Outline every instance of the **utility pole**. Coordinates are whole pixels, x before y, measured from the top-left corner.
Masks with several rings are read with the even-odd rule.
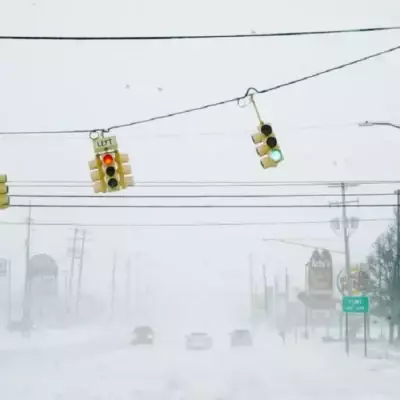
[[[309,311],[308,302],[306,302],[305,305],[305,319],[304,323],[305,327],[304,338],[308,340],[309,338]],[[310,294],[309,293],[308,269],[310,264],[309,262],[305,264],[305,288],[306,298],[308,299]]]
[[[82,234],[80,251],[79,262],[79,269],[78,276],[77,291],[76,310],[76,314],[78,317],[79,313],[79,309],[81,296],[81,283],[82,279],[84,254],[85,248],[86,232],[87,231],[83,230]]]
[[[354,201],[346,201],[346,191],[347,187],[352,186],[359,186],[355,184],[347,184],[344,182],[340,182],[341,194],[341,203],[329,203],[332,205],[339,205],[342,209],[342,213],[341,220],[332,220],[331,225],[334,230],[339,230],[341,226],[343,233],[344,244],[345,250],[345,266],[346,278],[347,296],[352,296],[352,283],[351,276],[350,255],[349,236],[350,238],[349,227],[349,221],[347,217],[347,210],[346,205],[350,203],[358,202],[358,200]],[[349,355],[349,320],[348,313],[345,313],[345,338],[346,354]],[[358,220],[353,218],[350,222],[352,226],[355,230],[358,226]],[[333,185],[329,187],[337,187],[337,185]]]
[[[352,296],[352,286],[351,277],[350,256],[349,241],[348,226],[348,222],[346,210],[346,185],[342,181],[341,186],[342,208],[342,227],[344,239],[345,253],[345,257],[346,279],[348,296]],[[346,315],[347,318],[347,312]]]
[[[266,316],[270,315],[269,314],[268,294],[267,280],[266,275],[266,267],[264,263],[262,266],[263,275],[263,279],[264,297],[264,305]]]
[[[114,317],[114,309],[115,299],[116,273],[116,251],[114,251],[113,258],[112,276],[111,285],[111,299],[110,303],[111,315],[111,319],[115,318]]]
[[[7,270],[8,276],[8,293],[7,308],[7,312],[8,324],[10,324],[12,319],[12,277],[11,264],[11,260],[8,260]]]
[[[31,207],[31,203],[29,203],[28,211],[27,228],[27,234],[25,246],[25,280],[24,289],[23,312],[23,321],[28,322],[30,319],[30,290],[31,288],[29,264],[30,258],[30,251],[31,229],[31,218],[32,212]]]
[[[128,316],[130,316],[131,298],[131,260],[129,256],[127,261],[126,268],[126,277],[125,296],[125,302],[126,312]]]
[[[285,276],[285,328],[284,326],[285,333],[285,335],[288,328],[289,308],[289,292],[290,288],[289,281],[288,269],[286,267]]]
[[[78,234],[78,228],[75,228],[74,231],[73,241],[72,250],[72,254],[70,270],[69,279],[68,295],[69,301],[69,306],[70,308],[73,302],[73,287],[74,271],[75,263],[76,249],[76,245]]]
[[[253,275],[253,263],[252,256],[250,253],[249,258],[249,282],[250,302],[250,313],[251,317],[253,315],[254,307],[254,289],[253,280],[254,282]]]

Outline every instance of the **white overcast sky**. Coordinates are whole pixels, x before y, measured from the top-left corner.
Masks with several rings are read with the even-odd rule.
[[[8,131],[99,128],[158,115],[241,95],[251,86],[262,89],[400,44],[400,31],[333,36],[194,41],[129,42],[0,42],[0,131]],[[135,178],[138,182],[155,181],[199,181],[392,180],[399,179],[400,131],[386,128],[358,128],[357,121],[379,120],[399,122],[400,56],[398,52],[257,98],[262,117],[273,124],[286,159],[276,170],[261,170],[250,136],[258,124],[253,111],[233,104],[115,132],[122,151],[130,154]],[[175,1],[0,0],[0,35],[167,35],[218,34],[351,28],[400,24],[400,6],[398,0],[319,0]],[[342,250],[342,239],[333,233],[328,224],[245,227],[91,229],[87,253],[86,289],[107,288],[113,249],[119,249],[122,259],[135,254],[156,282],[159,277],[169,291],[176,285],[183,292],[185,288],[203,293],[208,290],[247,290],[248,255],[253,252],[256,268],[265,261],[271,278],[286,268],[299,284],[312,249],[262,242],[262,238],[285,238]],[[0,136],[0,171],[8,174],[9,181],[44,180],[89,180],[88,162],[92,157],[91,141],[84,135],[61,135],[57,136]],[[340,210],[295,209],[127,210],[33,209],[35,221],[94,223],[166,223],[328,220],[339,215]],[[34,227],[32,237],[32,253],[47,252],[53,255],[64,269],[69,265],[65,249],[73,228]],[[1,226],[0,252],[13,260],[16,275],[22,276],[25,226]],[[352,260],[362,262],[376,236],[385,229],[387,222],[363,222],[352,238]],[[334,188],[243,188],[207,189],[207,193],[339,193]],[[350,215],[366,218],[390,218],[393,210],[361,208],[348,211]],[[10,193],[91,193],[90,189],[30,189],[13,187]],[[128,193],[200,193],[201,189],[146,189],[137,187]],[[1,213],[2,221],[24,221],[27,209],[9,209]],[[272,199],[269,204],[323,203],[331,199]],[[353,188],[352,192],[391,192],[398,188],[391,186]],[[394,202],[394,199],[374,197],[360,202]],[[343,257],[334,257],[339,269]],[[229,202],[224,200],[205,200],[204,202]],[[238,200],[247,205],[251,200]]]

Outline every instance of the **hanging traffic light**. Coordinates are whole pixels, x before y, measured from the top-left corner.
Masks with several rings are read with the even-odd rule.
[[[276,167],[283,159],[283,155],[279,146],[274,132],[271,125],[264,123],[260,123],[258,128],[258,132],[252,135],[253,142],[257,145],[256,150],[258,154],[261,158],[260,163],[264,169],[272,167]]]
[[[134,185],[131,168],[129,164],[129,156],[126,154],[119,153],[115,136],[105,137],[101,133],[100,136],[91,137],[93,144],[96,158],[88,163],[91,171],[91,178],[94,183],[93,188],[96,193],[101,193],[118,191]]]
[[[7,175],[3,174],[5,175],[0,175],[0,209],[4,209],[8,208],[10,204],[8,192],[7,177]]]

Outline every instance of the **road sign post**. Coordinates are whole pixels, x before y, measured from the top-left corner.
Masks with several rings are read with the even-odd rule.
[[[0,277],[6,277],[8,272],[8,260],[4,259],[5,258],[0,258]]]
[[[367,314],[369,311],[369,298],[366,296],[342,296],[342,311],[346,313],[346,317],[348,317],[348,313],[364,313],[364,354],[367,358]]]

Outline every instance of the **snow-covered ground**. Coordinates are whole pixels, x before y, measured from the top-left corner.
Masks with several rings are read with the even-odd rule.
[[[129,346],[129,330],[118,328],[87,331],[72,330],[63,334],[48,333],[47,346],[43,337],[26,339],[23,346],[17,346],[18,339],[14,339],[13,347],[0,346],[0,399],[9,400],[145,400],[222,399],[243,400],[318,399],[353,400],[358,397],[364,400],[400,399],[400,387],[398,380],[400,364],[386,359],[365,359],[354,351],[353,357],[347,358],[341,345],[299,340],[296,344],[292,335],[284,345],[276,332],[256,334],[254,348],[230,349],[226,331],[214,335],[214,349],[210,351],[191,352],[185,351],[183,335],[165,340],[160,332],[155,347],[142,348]]]

